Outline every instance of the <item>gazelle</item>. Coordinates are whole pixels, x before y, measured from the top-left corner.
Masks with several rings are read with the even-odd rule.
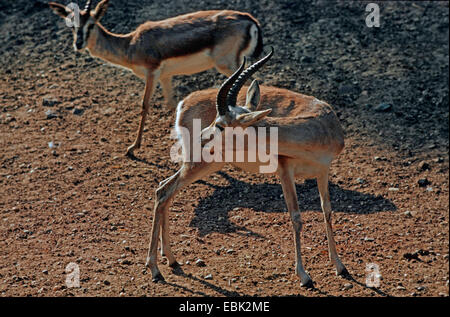
[[[280,178],[286,204],[293,224],[296,256],[296,273],[299,277],[302,286],[312,286],[312,280],[305,270],[302,263],[300,243],[300,235],[302,224],[295,186],[295,177],[316,178],[325,220],[330,259],[335,266],[337,274],[342,275],[348,274],[337,253],[332,230],[331,215],[331,207],[328,186],[328,177],[331,162],[344,148],[344,136],[339,122],[331,107],[326,103],[315,98],[279,88],[263,86],[259,87],[257,82],[253,81],[247,91],[246,100],[244,94],[238,95],[243,85],[272,55],[273,51],[244,71],[244,64],[229,78],[224,82],[220,89],[210,89],[192,93],[178,104],[175,128],[179,131],[187,129],[191,134],[180,134],[179,139],[184,153],[192,153],[191,149],[195,141],[192,137],[194,119],[201,119],[201,136],[199,141],[203,149],[209,143],[211,132],[215,135],[223,135],[227,128],[233,127],[250,128],[278,128],[278,153],[274,154],[277,161],[277,168],[275,172]],[[176,194],[184,187],[201,178],[220,170],[224,165],[224,161],[194,161],[189,155],[185,155],[181,168],[172,176],[161,182],[156,194],[152,232],[146,264],[151,270],[153,281],[164,280],[157,266],[157,257],[158,237],[161,237],[161,254],[167,257],[170,267],[179,266],[170,248],[168,208]],[[232,162],[240,169],[252,172],[258,171],[261,162]],[[210,147],[207,152],[216,150]],[[248,143],[245,150],[251,147]]]
[[[76,51],[87,49],[91,55],[131,70],[146,82],[141,115],[137,136],[134,142],[127,150],[127,155],[132,155],[134,150],[140,147],[145,122],[154,90],[159,80],[166,103],[171,108],[175,108],[171,79],[175,75],[188,75],[200,72],[214,67],[220,72],[229,77],[237,68],[245,56],[258,57],[262,51],[263,42],[259,22],[249,14],[231,10],[213,11],[200,11],[182,15],[159,21],[149,21],[142,24],[133,32],[126,34],[114,34],[105,29],[99,21],[106,12],[109,0],[103,0],[92,10],[92,1],[88,0],[85,8],[79,12],[79,25],[73,27],[74,47]],[[71,8],[51,1],[49,5],[57,15],[65,18],[74,13]]]

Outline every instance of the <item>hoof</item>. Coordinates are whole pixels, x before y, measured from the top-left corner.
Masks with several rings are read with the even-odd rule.
[[[312,289],[314,288],[314,284],[312,280],[310,279],[305,282],[301,282],[300,285],[300,286],[308,289]]]
[[[154,278],[153,276],[152,282],[155,283],[164,283],[165,281],[165,280],[161,273],[158,273]]]
[[[136,158],[133,152],[133,150],[128,149],[125,154],[125,156],[126,156],[130,158]]]
[[[181,266],[178,262],[177,263],[176,261],[168,266],[172,268],[172,273],[176,275],[184,275],[184,272]]]
[[[352,277],[351,275],[345,267],[339,272],[337,270],[336,273],[337,275],[347,279],[351,279]]]
[[[140,147],[140,145],[132,144],[132,145],[128,147],[125,155],[131,158],[135,158],[134,151],[135,149],[139,149]]]

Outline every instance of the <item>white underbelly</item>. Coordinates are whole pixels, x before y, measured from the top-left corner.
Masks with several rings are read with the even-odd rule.
[[[278,161],[275,155],[265,155],[262,159],[258,154],[254,152],[250,153],[246,151],[245,152],[235,153],[232,159],[229,163],[247,172],[254,173],[272,174],[277,172],[278,168]],[[238,158],[239,154],[242,157]],[[224,160],[227,161],[227,159]]]
[[[132,68],[133,73],[140,78],[145,80],[147,76],[148,69],[145,67],[141,66],[137,66]]]
[[[162,62],[159,68],[161,72],[161,77],[164,77],[178,75],[189,75],[210,69],[214,66],[214,62],[210,54],[210,50],[208,49],[202,51],[198,53],[177,57],[167,59]]]

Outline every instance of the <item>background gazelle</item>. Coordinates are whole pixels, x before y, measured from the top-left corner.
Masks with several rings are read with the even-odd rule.
[[[239,92],[243,85],[272,55],[273,51],[244,71],[244,63],[219,89],[210,89],[192,93],[178,104],[175,128],[179,130],[183,127],[191,131],[190,136],[180,135],[179,139],[184,153],[193,153],[185,148],[192,145],[194,140],[187,138],[192,136],[193,119],[201,119],[202,129],[201,143],[203,147],[213,129],[215,133],[222,133],[226,127],[278,127],[278,136],[277,173],[280,178],[285,200],[293,224],[296,255],[296,272],[303,286],[312,286],[312,280],[305,271],[301,260],[300,235],[302,226],[295,185],[295,177],[316,178],[319,190],[321,205],[324,214],[330,259],[336,268],[337,274],[344,275],[349,274],[338,256],[332,231],[330,200],[328,186],[328,175],[331,162],[342,150],[344,146],[343,132],[335,114],[329,105],[313,97],[274,87],[259,86],[254,80],[247,92],[246,99]],[[181,168],[172,176],[161,182],[156,192],[152,233],[146,265],[150,267],[154,281],[164,280],[157,266],[157,256],[158,238],[161,233],[161,254],[166,256],[171,267],[179,266],[170,248],[168,232],[168,208],[175,195],[184,187],[203,177],[220,170],[226,164],[222,162],[194,162],[189,157],[185,157]],[[260,162],[231,163],[244,170],[253,172],[258,170]],[[237,106],[238,103],[245,106]]]
[[[91,55],[132,70],[135,74],[146,81],[141,117],[137,135],[134,142],[127,150],[127,155],[132,155],[134,150],[140,147],[145,122],[154,90],[158,81],[160,82],[166,102],[171,108],[175,108],[172,89],[171,78],[175,75],[188,75],[200,72],[214,67],[220,72],[229,76],[237,69],[244,56],[259,57],[263,46],[261,29],[257,20],[249,14],[230,10],[214,11],[199,11],[159,21],[149,21],[142,24],[133,32],[126,34],[114,34],[105,29],[99,22],[106,11],[109,0],[103,0],[91,12],[92,2],[88,0],[85,9],[79,12],[79,26],[73,26],[74,47],[77,51],[87,49]],[[50,2],[49,4],[56,14],[64,18],[73,13],[71,9],[61,4]]]

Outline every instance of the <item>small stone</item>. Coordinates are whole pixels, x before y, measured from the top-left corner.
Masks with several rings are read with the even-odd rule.
[[[106,280],[104,280],[103,283],[108,286],[109,285],[111,284],[110,281]]]
[[[374,110],[377,112],[386,112],[391,110],[392,109],[392,105],[387,103],[381,103],[375,107]]]
[[[48,275],[48,270],[44,269],[42,272],[43,274]]]
[[[397,290],[406,290],[406,288],[402,286],[397,286]]]
[[[84,110],[79,108],[74,108],[72,111],[73,114],[76,115],[82,115],[84,112]]]
[[[423,291],[427,288],[423,286],[419,286],[415,288],[419,291]]]
[[[407,259],[408,261],[412,260],[416,260],[420,261],[419,254],[417,252],[411,253],[407,252],[403,254],[403,258]]]
[[[302,56],[300,59],[301,62],[304,63],[311,63],[313,61],[311,57],[309,56]]]
[[[49,97],[45,97],[44,99],[43,97],[42,104],[43,106],[52,107],[58,104],[60,102],[57,99]]]
[[[205,267],[206,265],[206,263],[201,259],[199,259],[195,262],[196,266],[201,267]]]
[[[349,283],[345,283],[347,284],[344,284],[344,290],[349,290],[354,287],[353,286],[353,285]]]
[[[48,109],[45,113],[47,119],[51,119],[56,118],[58,117],[56,113],[53,111],[49,109],[49,111]]]
[[[404,212],[404,215],[409,218],[411,218],[415,216],[416,216],[416,212],[407,210],[407,211]]]
[[[421,162],[420,164],[419,162],[418,169],[422,171],[429,170],[431,169],[429,164],[426,162]]]
[[[212,280],[212,274],[209,274],[205,276],[204,279],[207,280]]]
[[[423,179],[419,179],[418,182],[419,187],[426,187],[426,186],[431,184],[429,180],[426,178],[421,178]]]

